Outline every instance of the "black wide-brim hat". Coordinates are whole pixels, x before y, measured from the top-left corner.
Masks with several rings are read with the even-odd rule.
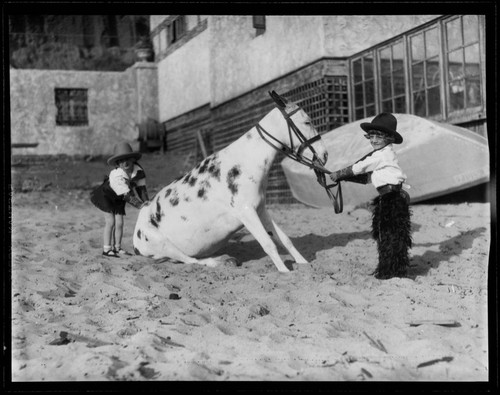
[[[381,131],[388,134],[394,138],[394,144],[401,144],[403,141],[403,137],[396,131],[397,127],[397,121],[395,117],[390,113],[380,113],[370,122],[361,123],[360,126],[365,132],[369,132],[371,130],[376,130]]]
[[[124,143],[117,144],[114,148],[114,155],[110,157],[106,162],[110,165],[115,165],[116,162],[123,159],[133,158],[138,159],[142,156],[142,154],[138,152],[134,152],[131,147],[130,144],[124,142]]]

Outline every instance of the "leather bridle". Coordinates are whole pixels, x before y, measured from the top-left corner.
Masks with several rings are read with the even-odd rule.
[[[256,128],[261,138],[275,149],[281,152],[291,159],[314,170],[319,184],[325,189],[327,194],[333,203],[335,213],[341,213],[343,209],[343,204],[342,191],[340,182],[335,182],[332,184],[327,184],[326,175],[332,172],[325,168],[323,162],[317,154],[312,145],[315,142],[321,139],[319,133],[308,140],[295,124],[291,118],[295,113],[301,110],[300,106],[288,113],[287,113],[283,107],[277,106],[280,111],[287,122],[289,139],[290,143],[287,145],[276,138],[268,132],[257,122]],[[298,139],[301,143],[296,150],[294,146],[292,132]],[[303,152],[307,149],[312,153],[312,159],[303,156]],[[331,189],[337,186],[336,194],[332,193]]]

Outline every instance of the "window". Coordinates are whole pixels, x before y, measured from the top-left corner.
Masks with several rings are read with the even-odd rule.
[[[103,34],[105,38],[107,46],[111,47],[115,46],[119,46],[119,42],[117,26],[116,15],[105,15],[103,20],[104,30]]]
[[[87,101],[88,103],[87,89],[67,89],[55,88],[55,102],[57,110],[56,119],[56,125],[61,126],[79,126],[88,125],[88,118]]]
[[[409,113],[442,121],[464,122],[478,119],[475,115],[484,116],[484,102],[484,39],[481,32],[484,26],[480,15],[458,15],[441,17],[420,27],[354,55],[349,59],[350,69],[350,91],[351,119],[356,120],[374,115],[374,111],[381,112]]]
[[[373,55],[370,52],[362,57],[353,61],[354,101],[354,108],[355,118],[359,119],[375,115],[375,89],[374,66]]]
[[[439,36],[437,26],[410,37],[411,87],[412,94],[413,114],[424,117],[441,114],[441,108],[440,87],[441,83],[439,53]]]
[[[266,29],[266,20],[265,16],[261,15],[255,15],[252,17],[253,25],[253,26],[256,30],[256,36],[260,35],[264,33]]]
[[[379,49],[378,53],[380,66],[379,72],[381,103],[381,108],[383,112],[388,112],[403,113],[407,112],[406,99],[405,67],[404,45],[402,40],[386,47]]]
[[[448,112],[453,112],[481,105],[481,83],[480,60],[479,35],[479,24],[477,16],[471,15],[465,15],[447,22],[445,26],[447,49],[446,55],[447,63],[448,85],[447,93],[448,97]]]
[[[167,43],[172,44],[176,42],[185,34],[186,30],[185,18],[184,15],[180,15],[170,22],[170,23],[167,28]]]

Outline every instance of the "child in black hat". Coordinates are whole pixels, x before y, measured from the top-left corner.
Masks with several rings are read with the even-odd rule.
[[[149,201],[146,185],[146,178],[144,170],[136,161],[142,156],[139,152],[134,152],[128,143],[120,143],[115,146],[114,151],[114,155],[108,159],[107,163],[116,167],[106,176],[103,183],[91,192],[91,202],[105,214],[105,224],[103,236],[103,255],[113,257],[117,257],[121,254],[128,255],[132,255],[122,248],[121,245],[126,202],[139,209]]]
[[[378,266],[374,274],[376,278],[383,279],[405,276],[409,265],[409,250],[412,246],[409,195],[401,187],[407,178],[399,166],[397,158],[393,148],[393,144],[401,144],[403,140],[402,136],[396,131],[398,121],[391,113],[380,113],[369,123],[363,123],[359,126],[367,133],[365,137],[369,139],[374,150],[353,165],[334,172],[329,177],[334,181],[339,181],[352,179],[359,183],[365,176],[363,183],[371,182],[380,194],[372,200],[373,213],[372,220],[372,235],[377,242],[379,257]]]

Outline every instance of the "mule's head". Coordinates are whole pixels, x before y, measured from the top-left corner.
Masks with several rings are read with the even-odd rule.
[[[272,90],[269,93],[276,105],[275,113],[272,118],[274,125],[270,126],[271,132],[283,145],[288,147],[298,159],[300,162],[318,163],[323,166],[327,161],[328,157],[328,153],[324,144],[319,134],[315,128],[309,115],[296,104],[289,101]],[[300,159],[305,159],[304,162]]]

